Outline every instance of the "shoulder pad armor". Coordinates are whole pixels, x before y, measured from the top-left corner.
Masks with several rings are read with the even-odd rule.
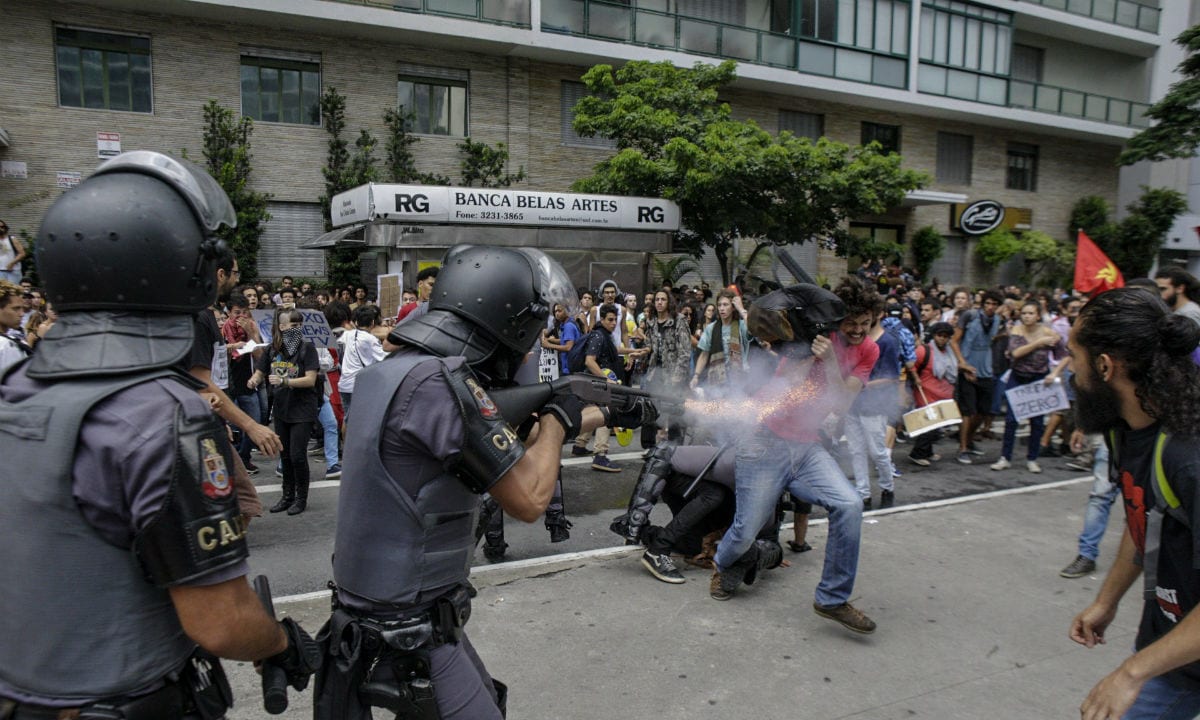
[[[222,424],[210,413],[189,418],[181,406],[176,413],[176,434],[174,471],[164,505],[155,517],[134,539],[134,549],[150,581],[161,587],[183,584],[192,579],[239,562],[248,557],[244,526],[238,507],[232,472],[232,456]]]
[[[517,434],[505,420],[495,404],[465,363],[453,372],[442,367],[445,380],[456,398],[463,421],[464,431],[462,451],[450,459],[447,469],[464,483],[474,493],[484,493],[524,456],[525,449]]]

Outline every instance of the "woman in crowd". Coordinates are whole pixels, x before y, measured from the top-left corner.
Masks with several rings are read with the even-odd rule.
[[[966,311],[972,307],[972,297],[968,288],[964,286],[959,286],[954,289],[951,295],[952,303],[952,307],[942,314],[942,321],[950,323],[953,326],[957,326],[958,319],[962,312]]]
[[[700,384],[713,389],[737,383],[748,369],[746,354],[749,343],[749,337],[740,300],[732,291],[723,288],[717,296],[717,319],[705,325],[697,346],[700,352],[690,384],[693,388]]]
[[[646,321],[646,335],[650,351],[643,386],[654,393],[666,397],[682,397],[687,386],[691,361],[691,333],[687,318],[681,313],[676,313],[674,298],[666,290],[659,290],[654,294],[653,313]],[[642,428],[641,447],[650,448],[657,442],[657,428],[653,423]],[[676,418],[668,418],[668,436],[672,439],[678,439],[682,432],[682,427]]]
[[[257,368],[246,385],[256,389],[264,380],[274,388],[274,408],[275,428],[283,444],[281,456],[283,479],[282,498],[269,510],[273,513],[287,511],[288,515],[298,515],[306,509],[310,477],[307,455],[307,445],[313,423],[317,421],[320,402],[320,391],[316,388],[319,362],[315,346],[303,338],[303,315],[297,308],[279,311],[275,319],[270,349],[262,355]]]
[[[1037,382],[1053,382],[1066,363],[1061,363],[1056,367],[1054,375],[1048,378],[1051,354],[1060,359],[1067,355],[1063,338],[1041,322],[1041,308],[1035,300],[1020,305],[1019,322],[1010,329],[1007,347],[1007,354],[1011,362],[1009,379],[1004,385],[1006,390]],[[1019,424],[1009,406],[1006,418],[1001,458],[990,467],[994,470],[1002,470],[1010,467],[1015,443],[1016,430]],[[1037,461],[1044,424],[1044,415],[1030,417],[1030,439],[1027,457],[1027,470],[1032,473],[1040,473],[1041,469]]]
[[[638,311],[638,296],[634,293],[627,293],[622,300],[625,310],[623,320],[624,324],[622,338],[628,348],[638,350],[646,348],[646,337],[637,321]],[[632,353],[625,356],[625,384],[631,387],[639,383],[645,371],[645,357],[646,353],[636,354]]]

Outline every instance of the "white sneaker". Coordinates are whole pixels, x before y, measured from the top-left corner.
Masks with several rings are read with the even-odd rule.
[[[1027,461],[1027,468],[1028,472],[1033,473],[1041,473],[1042,470],[1039,464],[1035,461]]]
[[[990,466],[992,470],[997,471],[1003,470],[1011,467],[1010,461],[1002,457]]]

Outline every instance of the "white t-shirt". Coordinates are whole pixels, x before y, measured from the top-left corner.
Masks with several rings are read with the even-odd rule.
[[[385,354],[380,340],[369,332],[357,329],[344,331],[338,340],[342,347],[341,358],[341,373],[338,384],[339,393],[353,393],[357,373],[364,368],[382,360]]]

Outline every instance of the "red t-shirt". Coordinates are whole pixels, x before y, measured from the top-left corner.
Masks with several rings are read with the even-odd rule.
[[[396,320],[397,324],[404,320],[406,317],[418,307],[419,303],[415,302],[411,302],[401,306],[398,312]]]
[[[763,419],[764,425],[779,438],[801,442],[819,442],[818,427],[838,401],[837,393],[828,386],[824,369],[824,362],[818,359],[813,364],[811,371],[799,387],[787,387],[782,394],[778,383],[771,383],[759,393],[756,399],[780,404],[777,408]],[[865,385],[879,356],[879,348],[869,336],[860,345],[847,345],[839,332],[832,335],[835,355],[843,378],[856,377]],[[785,381],[797,371],[801,361],[783,359],[777,368],[775,377]]]

